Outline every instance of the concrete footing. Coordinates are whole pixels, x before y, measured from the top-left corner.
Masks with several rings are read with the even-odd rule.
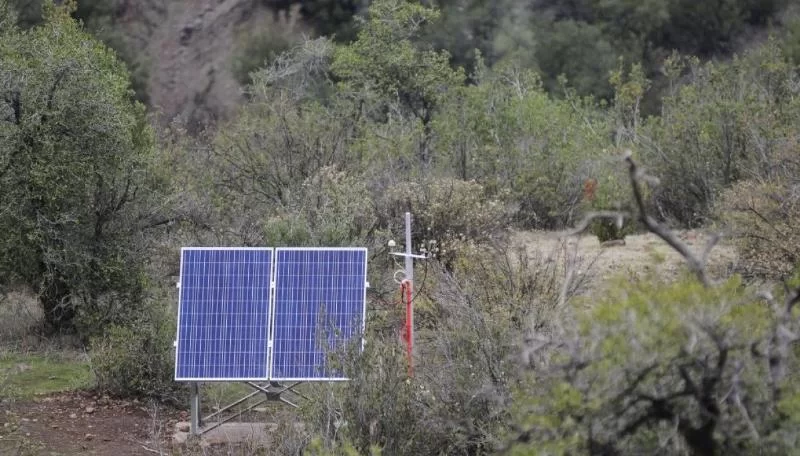
[[[199,436],[201,445],[244,444],[249,444],[261,446],[268,446],[271,441],[271,435],[278,426],[274,423],[252,423],[233,422],[223,424]],[[189,433],[189,423],[185,422],[178,422],[173,435],[173,442],[177,444],[182,444],[187,442],[191,438],[198,438],[198,436],[194,436]]]

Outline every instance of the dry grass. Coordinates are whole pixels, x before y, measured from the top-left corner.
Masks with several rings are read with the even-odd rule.
[[[676,277],[686,269],[685,261],[681,256],[655,235],[651,233],[638,234],[626,236],[624,245],[603,246],[594,235],[575,236],[564,239],[559,238],[556,233],[537,231],[515,232],[512,237],[513,241],[526,246],[528,253],[534,256],[544,255],[554,261],[563,261],[565,247],[575,257],[584,259],[583,263],[590,265],[586,270],[576,269],[575,274],[579,276],[589,274],[587,286],[581,288],[584,293],[602,291],[604,284],[614,277],[621,275],[629,276],[633,279],[655,274],[662,277]],[[709,259],[709,271],[714,278],[724,277],[732,271],[738,260],[735,247],[723,241],[712,252]],[[706,242],[708,235],[698,231],[685,231],[678,234],[693,250],[701,252]]]
[[[43,318],[42,312],[37,299],[33,293],[21,291],[16,291],[0,296],[0,346],[16,345],[18,349],[24,350],[36,344],[38,338],[34,335]]]

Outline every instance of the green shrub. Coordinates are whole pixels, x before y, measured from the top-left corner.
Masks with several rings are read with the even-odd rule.
[[[264,241],[266,245],[277,246],[328,246],[363,245],[376,222],[372,204],[365,184],[357,177],[330,167],[324,167],[303,182],[301,186],[287,196],[287,204],[275,215],[268,218],[264,225]]]
[[[606,134],[608,119],[592,100],[582,100],[569,93],[567,100],[556,99],[545,93],[538,77],[532,72],[508,65],[485,75],[478,84],[465,88],[454,95],[434,122],[441,169],[465,180],[473,179],[485,187],[490,196],[508,201],[513,207],[513,219],[522,226],[545,229],[560,228],[580,219],[579,208],[584,180],[598,175],[610,155],[603,152],[611,146]]]
[[[714,62],[701,65],[695,60],[688,65],[687,84],[677,86],[681,67],[674,59],[664,63],[675,79],[676,90],[664,98],[662,115],[647,122],[641,142],[642,161],[649,164],[652,174],[660,178],[661,184],[654,192],[654,198],[661,215],[672,218],[686,225],[696,225],[707,222],[722,191],[741,179],[768,178],[775,168],[781,166],[780,147],[796,137],[800,110],[797,68],[783,55],[775,41],[771,41],[725,63]]]
[[[91,364],[96,380],[96,387],[100,390],[120,397],[143,397],[176,402],[182,397],[183,391],[179,384],[174,382],[174,369],[173,342],[175,331],[174,318],[165,312],[154,311],[150,315],[145,315],[125,326],[115,325],[106,328],[104,334],[92,341],[90,352]]]
[[[534,336],[527,357],[532,372],[526,384],[515,392],[522,399],[515,404],[514,454],[786,454],[795,448],[800,438],[795,424],[800,415],[796,400],[800,387],[796,379],[797,352],[790,349],[798,321],[788,316],[780,293],[767,300],[756,296],[735,277],[714,288],[706,288],[689,277],[667,285],[654,279],[634,284],[622,278],[613,290],[554,334]]]

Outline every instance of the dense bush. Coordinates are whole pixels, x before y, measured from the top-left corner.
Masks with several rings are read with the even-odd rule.
[[[796,136],[796,125],[800,115],[799,90],[797,68],[787,60],[773,40],[765,45],[727,63],[689,64],[688,83],[676,87],[673,94],[665,98],[662,115],[649,121],[642,139],[642,159],[661,180],[661,184],[654,192],[655,202],[663,215],[689,225],[697,225],[707,221],[722,190],[742,179],[771,177],[780,165],[782,147]],[[664,66],[677,76],[682,66],[675,59]]]
[[[123,397],[142,397],[177,403],[178,399],[183,399],[183,385],[174,382],[174,358],[173,343],[175,332],[175,323],[174,316],[165,311],[153,308],[149,313],[143,313],[135,320],[124,325],[113,325],[106,327],[103,334],[92,341],[90,352],[91,367],[95,377],[96,388],[104,392]]]
[[[64,7],[46,6],[45,23],[23,33],[10,26],[0,30],[0,189],[0,229],[4,234],[0,244],[0,282],[25,284],[38,292],[47,325],[54,331],[76,331],[85,339],[101,329],[94,324],[120,323],[129,313],[119,313],[116,309],[136,309],[144,290],[143,264],[147,243],[141,232],[158,212],[161,183],[149,173],[153,165],[154,140],[144,107],[133,100],[125,68],[110,50],[92,38],[68,15],[75,2],[66,2]],[[90,316],[84,325],[77,317]],[[107,304],[118,303],[118,308]]]
[[[561,227],[575,220],[582,197],[583,183],[589,178],[597,178],[610,163],[611,154],[606,151],[611,145],[607,136],[608,121],[591,101],[579,99],[572,95],[566,100],[557,100],[545,93],[536,74],[512,65],[496,73],[487,74],[478,84],[465,88],[453,96],[441,116],[436,119],[438,161],[441,167],[457,174],[461,179],[474,179],[485,186],[490,193],[502,197],[516,206],[514,217],[523,226],[541,228]]]
[[[796,375],[797,363],[797,321],[792,309],[798,296],[756,295],[735,277],[716,287],[707,289],[691,278],[668,285],[653,279],[634,284],[620,281],[609,295],[592,304],[592,308],[578,314],[552,335],[536,335],[526,355],[531,371],[527,384],[516,391],[520,400],[514,404],[517,430],[513,440],[514,454],[753,454],[785,454],[794,450],[800,438],[795,424],[800,416],[797,400],[800,390]]]
[[[363,181],[332,167],[324,167],[310,177],[298,188],[287,197],[287,205],[277,210],[277,214],[269,216],[264,223],[264,244],[272,246],[331,246],[364,245],[368,243],[369,236],[376,226],[376,220],[373,205]]]

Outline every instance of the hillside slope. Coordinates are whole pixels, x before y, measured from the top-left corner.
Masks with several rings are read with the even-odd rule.
[[[288,25],[274,22],[278,18],[270,10],[251,0],[195,0],[191,2],[159,0],[148,0],[141,2],[129,2],[124,11],[121,25],[138,52],[143,52],[149,68],[148,89],[151,108],[157,113],[162,124],[179,119],[195,132],[218,120],[227,119],[242,99],[242,91],[231,72],[231,60],[236,51],[238,38],[246,31],[252,32],[262,27],[283,27]]]

